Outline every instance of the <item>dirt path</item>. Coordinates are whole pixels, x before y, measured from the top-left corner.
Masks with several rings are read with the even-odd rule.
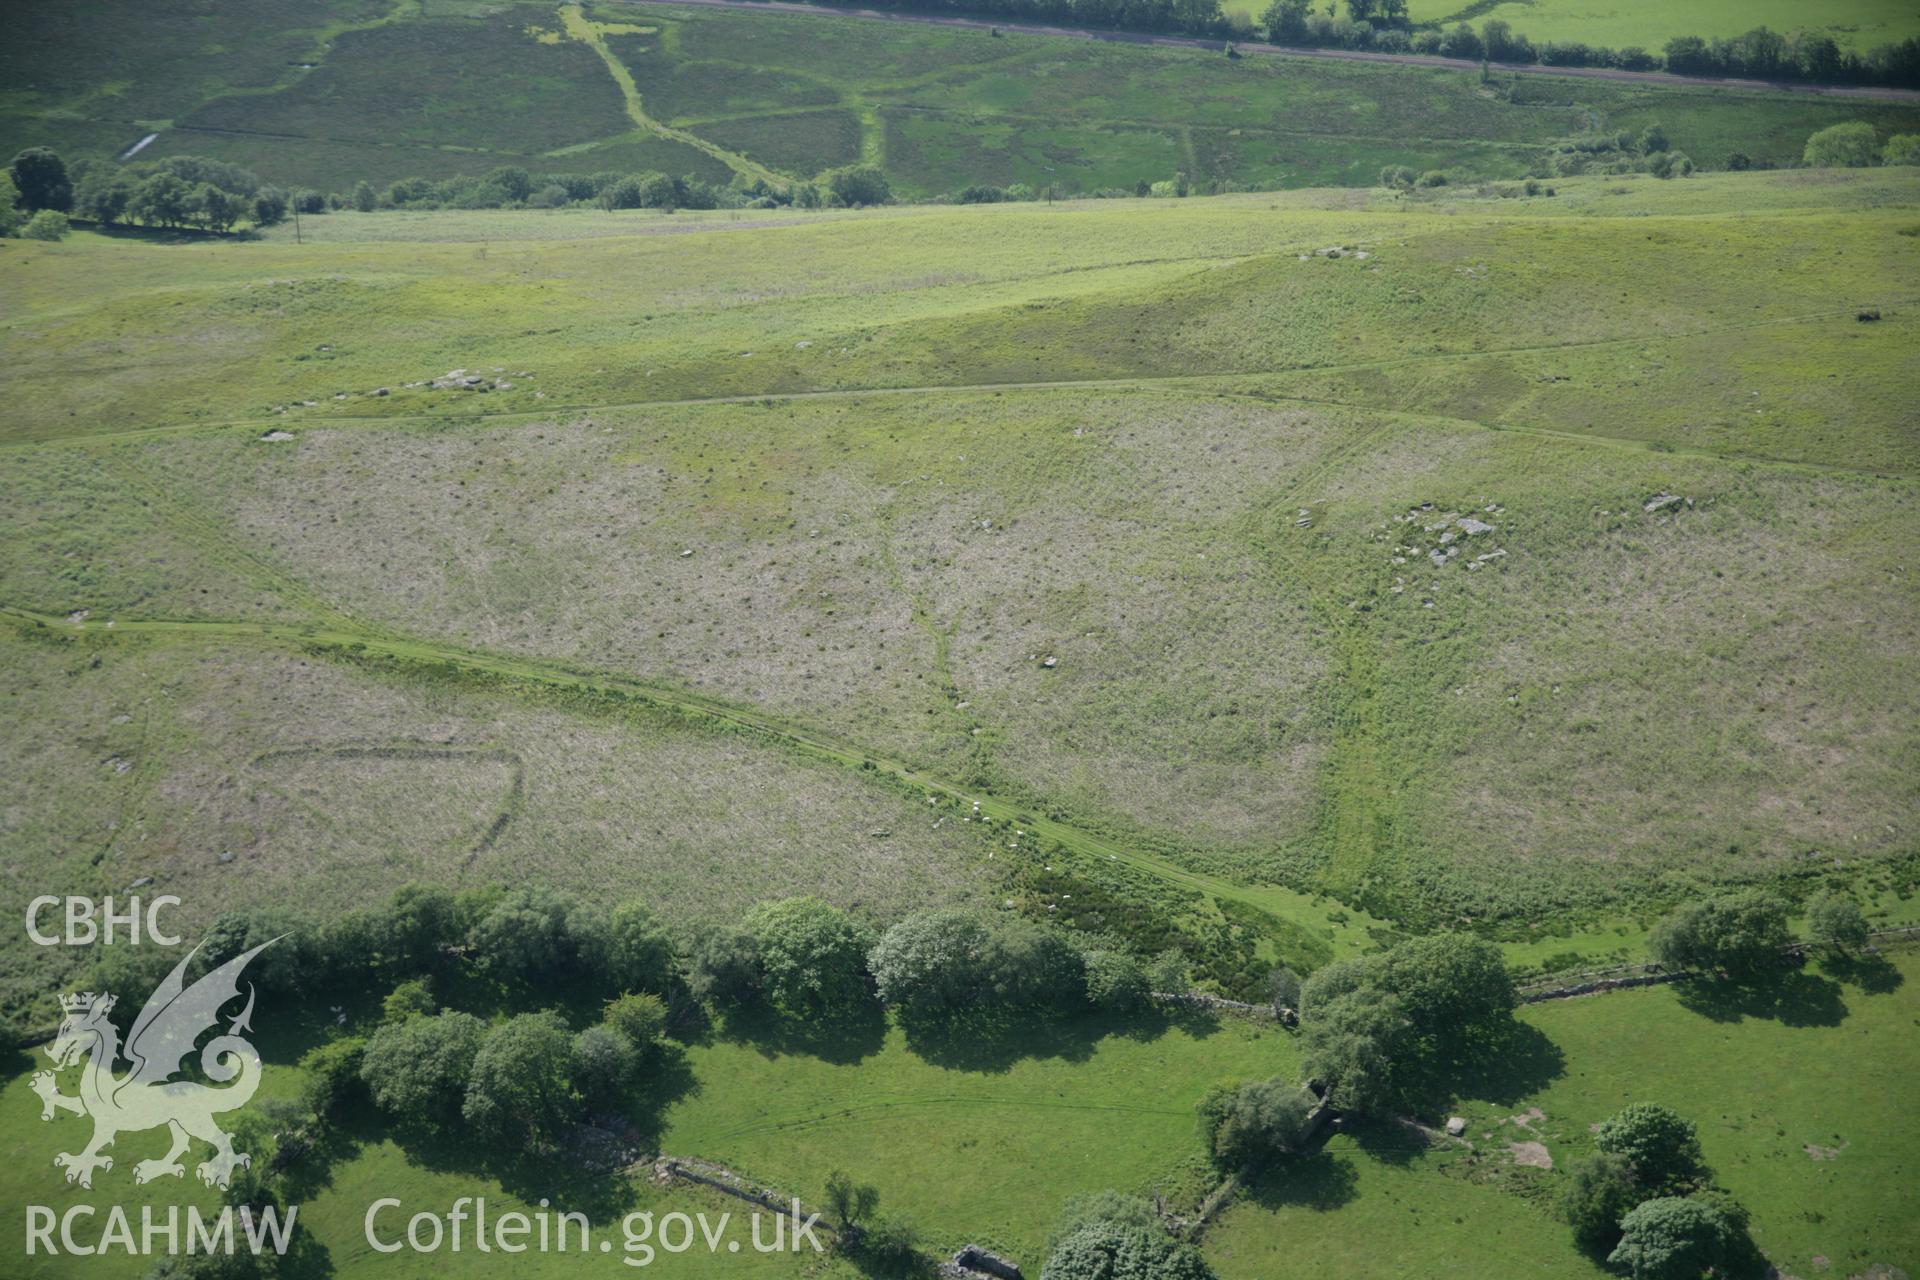
[[[695,135],[671,127],[646,114],[641,95],[630,71],[608,48],[600,27],[588,18],[578,0],[568,0],[560,6],[559,14],[568,37],[586,45],[598,55],[621,91],[626,113],[637,127],[665,139],[693,147],[726,165],[733,172],[750,179],[758,179],[774,185],[785,185],[787,178],[744,156],[728,150]]]
[[[658,0],[663,3],[901,22],[964,29],[1083,39],[1106,42],[1223,51],[1230,42],[1240,54],[1319,58],[1476,71],[1481,70],[1481,61],[1433,55],[1404,55],[1348,50],[1280,46],[1252,40],[1239,41],[1005,22],[902,12],[820,6],[783,0]],[[1700,87],[1799,93],[1920,104],[1920,90],[1708,77],[1587,67],[1549,67],[1530,64],[1491,63],[1492,69],[1504,73],[1597,79],[1669,87]]]

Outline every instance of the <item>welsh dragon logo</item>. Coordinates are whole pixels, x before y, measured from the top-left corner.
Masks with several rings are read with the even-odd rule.
[[[61,1153],[53,1159],[68,1181],[90,1189],[95,1169],[112,1170],[113,1158],[102,1153],[119,1134],[167,1126],[172,1144],[164,1157],[139,1161],[133,1168],[136,1184],[185,1173],[180,1160],[195,1138],[213,1147],[212,1157],[196,1166],[199,1178],[208,1185],[227,1189],[234,1169],[251,1166],[251,1156],[234,1151],[232,1137],[215,1123],[214,1115],[243,1107],[259,1087],[260,1055],[240,1033],[250,1031],[254,992],[248,983],[246,1005],[224,1034],[214,1037],[200,1050],[200,1068],[205,1077],[225,1087],[173,1079],[203,1033],[217,1026],[221,1009],[239,996],[238,978],[247,965],[270,941],[225,962],[188,987],[183,978],[197,947],[157,987],[133,1023],[123,1053],[118,1030],[108,1018],[117,998],[106,992],[62,996],[63,1019],[57,1036],[46,1049],[58,1072],[84,1059],[77,1096],[59,1093],[54,1071],[37,1071],[30,1084],[43,1101],[42,1121],[50,1121],[62,1110],[93,1118],[93,1138],[79,1154]],[[116,1065],[124,1055],[131,1069],[116,1075]]]

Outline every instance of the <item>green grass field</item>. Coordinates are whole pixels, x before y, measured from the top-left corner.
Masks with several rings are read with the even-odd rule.
[[[1186,172],[1194,182],[1277,188],[1367,184],[1388,164],[1487,179],[1522,177],[1557,139],[1662,124],[1675,146],[1710,168],[1739,151],[1765,164],[1794,161],[1810,132],[1847,119],[1866,119],[1887,133],[1920,130],[1920,112],[1910,105],[1533,77],[1489,85],[1458,71],[1274,57],[1227,59],[1216,53],[857,21],[835,17],[616,2],[593,6],[345,0],[295,10],[275,3],[217,19],[180,0],[131,9],[92,4],[35,12],[0,59],[0,150],[51,144],[70,154],[116,156],[153,132],[141,160],[193,153],[245,164],[273,182],[335,190],[520,165],[536,173],[660,170],[724,181],[734,173],[804,178],[856,161],[882,165],[903,197],[932,197],[975,183],[1051,185],[1063,192],[1126,189]]]
[[[1782,34],[1805,30],[1828,34],[1845,48],[1863,50],[1920,35],[1920,14],[1902,0],[1825,0],[1815,5],[1790,0],[1722,0],[1681,6],[1652,4],[1642,0],[1536,0],[1464,4],[1459,0],[1411,0],[1408,11],[1415,22],[1449,24],[1462,20],[1501,19],[1535,40],[1578,41],[1617,48],[1637,46],[1656,51],[1669,39],[1680,36],[1735,37],[1763,24]]]
[[[1222,1277],[1513,1274],[1582,1277],[1609,1274],[1576,1251],[1549,1207],[1567,1167],[1589,1149],[1589,1127],[1631,1101],[1658,1099],[1696,1122],[1715,1177],[1752,1211],[1754,1241],[1785,1274],[1911,1266],[1920,1253],[1905,1170],[1916,1132],[1901,1090],[1915,1068],[1916,960],[1910,951],[1863,973],[1800,972],[1762,1003],[1720,1002],[1711,990],[1659,988],[1532,1006],[1520,1018],[1535,1033],[1531,1051],[1467,1092],[1457,1111],[1470,1122],[1464,1141],[1428,1138],[1392,1125],[1334,1137],[1323,1153],[1257,1182],[1205,1229],[1205,1250]],[[822,1059],[734,1027],[689,1047],[687,1064],[698,1084],[667,1111],[662,1150],[721,1161],[757,1179],[815,1199],[830,1169],[844,1168],[882,1188],[882,1210],[909,1218],[935,1252],[980,1241],[1036,1266],[1059,1204],[1078,1191],[1117,1187],[1187,1205],[1210,1184],[1200,1164],[1191,1107],[1214,1081],[1293,1071],[1295,1050],[1285,1034],[1191,1015],[1176,1024],[1075,1024],[990,1044],[919,1043],[879,1027]],[[301,1202],[305,1275],[431,1276],[447,1259],[373,1252],[361,1233],[366,1206],[382,1195],[441,1213],[459,1196],[484,1195],[495,1214],[548,1198],[560,1209],[580,1209],[619,1246],[614,1226],[626,1212],[744,1212],[742,1204],[685,1187],[658,1189],[641,1177],[602,1179],[481,1167],[417,1139],[397,1145],[371,1124],[350,1123]],[[88,1196],[57,1183],[44,1152],[80,1140],[81,1120],[41,1125],[20,1056],[0,1097],[8,1157],[0,1182],[11,1200],[63,1208]],[[742,1253],[715,1260],[699,1250],[669,1260],[688,1274],[850,1275]],[[112,1193],[124,1205],[210,1202],[171,1185],[138,1190],[115,1183]],[[139,1275],[141,1270],[42,1258],[24,1276]],[[265,1099],[296,1096],[301,1076],[270,1048]],[[585,1264],[575,1256],[525,1256],[514,1274],[563,1275]],[[316,1025],[274,1031],[285,1053],[329,1033]],[[18,1255],[18,1219],[0,1226],[0,1247]],[[502,1259],[462,1258],[479,1275]],[[129,1134],[128,1159],[146,1146]]]
[[[1158,1019],[1119,1029],[1093,1022],[1006,1044],[914,1045],[895,1027],[856,1060],[832,1061],[733,1041],[694,1048],[689,1064],[704,1086],[670,1110],[662,1140],[664,1150],[693,1152],[816,1199],[832,1169],[846,1169],[883,1188],[883,1208],[908,1214],[946,1252],[970,1240],[1023,1260],[1043,1257],[1048,1230],[1067,1196],[1117,1187],[1186,1199],[1211,1182],[1196,1149],[1194,1107],[1211,1083],[1294,1071],[1296,1056],[1287,1037],[1245,1022],[1194,1017],[1170,1027]]]
[[[1459,1106],[1470,1126],[1464,1142],[1426,1145],[1397,1130],[1334,1138],[1316,1165],[1257,1187],[1207,1231],[1208,1252],[1223,1277],[1503,1274],[1592,1277],[1613,1274],[1577,1253],[1550,1208],[1563,1171],[1591,1150],[1589,1128],[1632,1102],[1657,1100],[1694,1121],[1715,1178],[1753,1212],[1753,1239],[1782,1275],[1873,1274],[1875,1267],[1911,1270],[1920,1252],[1911,1201],[1912,1117],[1897,1099],[1920,1059],[1913,1040],[1920,969],[1910,951],[1870,984],[1811,971],[1792,979],[1773,1007],[1749,1007],[1667,987],[1547,1003],[1525,1009],[1520,1018],[1541,1033],[1550,1065],[1533,1084],[1506,1082],[1488,1098]],[[1517,1165],[1513,1144],[1539,1144],[1553,1169]]]

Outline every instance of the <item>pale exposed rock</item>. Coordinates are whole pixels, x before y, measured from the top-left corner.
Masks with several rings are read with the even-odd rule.
[[[1508,1144],[1509,1154],[1514,1164],[1545,1169],[1550,1169],[1554,1166],[1551,1156],[1544,1144],[1537,1142],[1518,1142]]]

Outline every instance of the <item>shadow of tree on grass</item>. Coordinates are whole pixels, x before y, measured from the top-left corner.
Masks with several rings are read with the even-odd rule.
[[[1865,994],[1874,995],[1890,994],[1904,983],[1904,975],[1882,954],[1868,954],[1830,958],[1823,963],[1824,971],[1843,983],[1857,987]]]
[[[1129,1014],[1095,1013],[1066,1014],[1046,1009],[1015,1010],[983,1007],[945,1018],[900,1018],[911,1050],[928,1063],[946,1068],[985,1073],[1002,1073],[1026,1059],[1056,1059],[1077,1064],[1091,1059],[1101,1041],[1118,1036],[1148,1043],[1177,1028],[1199,1039],[1218,1030],[1218,1016],[1199,1008],[1157,1006]]]
[[[1246,1187],[1246,1198],[1268,1211],[1289,1207],[1300,1207],[1320,1211],[1337,1209],[1353,1200],[1357,1193],[1357,1174],[1351,1162],[1331,1153],[1321,1152],[1313,1155],[1272,1163]]]
[[[881,1050],[887,1034],[886,1014],[877,1003],[868,1001],[823,1017],[803,1018],[788,1017],[764,1005],[739,1006],[725,1011],[717,1020],[693,1031],[690,1043],[716,1039],[749,1045],[766,1056],[807,1055],[835,1065],[855,1065]]]
[[[1791,1027],[1829,1027],[1839,1025],[1849,1013],[1839,984],[1828,978],[1798,970],[1746,981],[1707,977],[1675,983],[1678,1001],[1686,1008],[1716,1022],[1736,1022],[1749,1018],[1776,1021]]]

